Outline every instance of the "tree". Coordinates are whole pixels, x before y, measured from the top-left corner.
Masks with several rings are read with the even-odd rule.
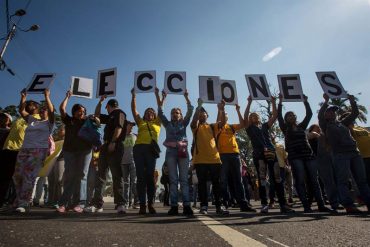
[[[351,107],[348,103],[348,99],[330,99],[329,104],[332,105],[337,106],[339,107],[338,114],[340,115],[346,112],[347,112],[351,111]],[[368,112],[365,106],[358,104],[359,114],[358,118],[360,122],[365,123],[367,123],[367,119],[366,115]],[[320,109],[323,104],[323,102],[322,102],[320,104],[319,102]],[[358,98],[356,96],[355,98],[356,102],[358,102]]]
[[[20,117],[19,113],[18,112],[18,106],[13,105],[9,105],[4,108],[4,109],[0,107],[0,111],[3,112],[5,112],[9,114],[16,119],[16,118]]]

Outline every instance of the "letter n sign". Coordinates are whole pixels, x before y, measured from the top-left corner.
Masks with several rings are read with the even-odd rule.
[[[45,90],[46,89],[50,88],[50,87],[53,82],[55,78],[55,74],[53,73],[35,73],[30,83],[27,87],[26,92],[32,94],[42,94]]]
[[[252,98],[252,99],[261,100],[270,100],[271,96],[268,83],[267,84],[266,76],[263,74],[252,74],[248,75],[245,75],[249,91]]]
[[[221,97],[225,102],[225,103],[230,105],[234,105],[238,104],[237,92],[236,87],[236,82],[233,80],[225,80],[221,79],[220,82]]]
[[[303,101],[303,92],[302,88],[299,74],[289,74],[285,75],[278,75],[278,80],[280,92],[283,96],[283,101],[290,102],[296,102]]]
[[[348,96],[335,72],[333,71],[331,72],[316,72],[317,77],[324,92],[331,98],[347,98]]]
[[[135,83],[134,88],[136,93],[146,93],[153,92],[155,91],[156,83],[156,71],[136,71],[135,74]]]
[[[182,72],[166,71],[165,73],[164,90],[166,93],[171,94],[184,94],[184,93],[186,89],[186,72]]]

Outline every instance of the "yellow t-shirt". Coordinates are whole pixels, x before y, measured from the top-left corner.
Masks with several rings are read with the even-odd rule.
[[[275,146],[276,154],[279,165],[281,168],[285,168],[286,165],[287,153],[285,150],[284,146],[281,144],[275,144]]]
[[[369,158],[370,156],[370,133],[367,129],[357,126],[355,126],[352,131],[353,138],[356,140],[358,148],[362,157],[365,158]]]
[[[231,128],[229,124],[225,124],[225,126],[220,130],[219,131],[217,124],[216,127],[218,133],[219,133],[217,142],[217,146],[220,154],[237,153],[239,153],[239,150],[238,145],[236,139],[236,131],[240,130],[242,127],[238,124],[232,124],[233,129]],[[221,133],[218,132],[221,131]]]
[[[215,142],[215,137],[217,134],[216,125],[214,128],[214,136],[211,129],[211,125],[207,124],[199,124],[198,130],[196,129],[192,129],[193,135],[196,141],[194,149],[193,158],[193,164],[221,164],[220,156]],[[197,131],[196,136],[194,135]]]
[[[148,122],[149,121],[144,121],[141,117],[137,123],[138,127],[138,135],[135,144],[150,144],[152,140],[152,137],[157,143],[160,134],[161,122],[159,118],[158,117],[152,121]],[[151,136],[148,129],[148,124],[151,132]]]

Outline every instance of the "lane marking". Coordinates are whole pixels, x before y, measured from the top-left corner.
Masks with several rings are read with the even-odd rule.
[[[209,217],[204,216],[200,215],[197,215],[197,217],[202,223],[208,227],[219,236],[227,242],[232,246],[237,247],[266,247],[266,245],[241,233],[240,232],[235,230],[230,227],[226,226],[219,222]]]
[[[290,247],[277,241],[270,238],[265,238],[268,240],[274,243],[284,247]]]
[[[261,237],[263,237],[263,235],[261,234],[257,234]]]
[[[250,229],[242,229],[249,232],[250,232]]]

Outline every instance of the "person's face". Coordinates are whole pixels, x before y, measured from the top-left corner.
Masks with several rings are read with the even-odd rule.
[[[321,133],[321,128],[320,127],[315,125],[312,130],[312,132]]]
[[[249,118],[249,122],[254,125],[258,125],[260,121],[260,119],[258,115],[259,114],[253,113],[251,114],[250,114]]]
[[[43,107],[39,110],[39,114],[42,120],[47,120],[48,118],[48,112],[46,108],[44,107]]]
[[[329,111],[325,112],[324,116],[327,121],[334,121],[336,118],[336,113],[333,111]]]
[[[81,107],[80,107],[74,112],[73,116],[75,119],[79,119],[80,120],[85,118],[85,109]]]
[[[63,139],[65,135],[65,129],[64,128],[60,128],[58,132],[58,137],[61,139]]]
[[[203,111],[202,110],[199,114],[199,121],[202,123],[206,122],[208,117],[207,113]]]
[[[176,109],[172,109],[171,113],[171,117],[172,121],[179,121],[182,117],[181,111],[180,110],[175,108]]]
[[[149,110],[146,110],[144,117],[145,120],[150,121],[154,120],[155,118],[155,112],[151,109],[147,109]]]
[[[33,102],[29,103],[26,107],[26,111],[30,114],[33,115],[39,113],[39,108],[37,104]]]
[[[293,113],[291,112],[287,114],[286,119],[287,123],[291,124],[295,124],[296,122],[296,115]]]
[[[7,117],[1,117],[0,120],[0,126],[1,128],[5,128],[10,127],[10,123],[11,123],[9,118]]]
[[[107,103],[106,108],[106,109],[109,115],[113,110],[113,108],[109,105]]]

